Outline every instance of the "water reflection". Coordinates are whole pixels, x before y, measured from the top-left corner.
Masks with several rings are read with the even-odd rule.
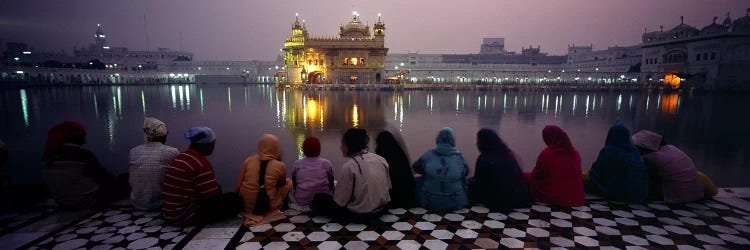
[[[414,158],[434,145],[434,135],[443,126],[455,127],[458,145],[472,165],[477,155],[474,138],[477,130],[482,127],[495,128],[515,151],[525,170],[532,168],[539,151],[544,147],[540,131],[546,124],[557,124],[566,129],[582,156],[584,170],[588,168],[601,148],[608,127],[618,120],[634,130],[649,129],[662,133],[668,142],[676,144],[694,157],[702,170],[713,176],[719,185],[742,186],[750,172],[750,132],[743,129],[749,118],[737,114],[737,107],[749,106],[750,99],[745,96],[646,92],[573,92],[402,91],[397,92],[363,91],[308,91],[276,90],[272,85],[241,86],[243,102],[232,102],[232,86],[188,85],[165,86],[70,87],[3,90],[2,103],[10,105],[0,117],[0,137],[12,145],[25,145],[13,153],[12,166],[36,166],[47,129],[61,120],[69,119],[83,122],[89,131],[89,148],[93,149],[102,163],[115,171],[127,171],[127,150],[142,142],[142,116],[155,116],[170,125],[170,143],[183,150],[188,143],[180,137],[182,131],[192,126],[209,126],[215,128],[221,139],[214,160],[221,183],[231,186],[236,174],[236,166],[255,149],[255,141],[264,133],[279,134],[287,162],[301,157],[300,146],[306,135],[319,136],[324,145],[323,154],[337,166],[344,162],[338,147],[342,133],[350,127],[365,128],[372,132],[371,137],[390,124],[403,133],[410,155]],[[197,95],[201,110],[191,110],[192,93]],[[29,171],[11,170],[15,176]]]

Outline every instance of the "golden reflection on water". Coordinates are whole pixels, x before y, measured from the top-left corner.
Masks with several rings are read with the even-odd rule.
[[[661,101],[661,112],[663,112],[669,114],[676,114],[678,111],[678,107],[680,96],[676,93],[670,93],[668,94],[664,94]]]

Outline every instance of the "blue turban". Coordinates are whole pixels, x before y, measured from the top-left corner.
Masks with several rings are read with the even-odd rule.
[[[214,142],[216,138],[216,136],[212,129],[207,127],[194,127],[186,131],[184,135],[185,138],[190,140],[191,144],[206,144]]]

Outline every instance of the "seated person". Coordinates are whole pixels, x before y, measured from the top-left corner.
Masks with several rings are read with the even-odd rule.
[[[477,134],[477,147],[480,153],[476,163],[476,172],[472,181],[469,186],[469,198],[476,203],[481,203],[492,209],[500,209],[505,210],[517,208],[525,208],[530,207],[533,203],[533,197],[531,196],[527,182],[513,152],[508,147],[500,138],[495,131],[488,129],[481,129]]]
[[[145,143],[131,149],[129,154],[130,176],[129,181],[132,188],[130,197],[132,205],[136,208],[142,210],[158,210],[161,206],[161,186],[163,182],[165,173],[176,156],[180,153],[176,148],[164,145],[167,138],[167,129],[164,123],[158,119],[146,117],[144,120]]]
[[[592,193],[603,196],[606,200],[635,203],[640,203],[645,201],[648,197],[649,187],[648,170],[644,164],[639,152],[631,142],[629,130],[622,125],[615,125],[609,129],[604,148],[601,150],[597,159],[594,163],[588,174],[589,180],[585,187]]]
[[[530,174],[526,174],[531,191],[536,201],[554,205],[571,207],[582,206],[585,204],[585,196],[583,188],[583,182],[581,166],[581,159],[578,152],[571,142],[567,134],[559,126],[549,125],[543,129],[543,139],[547,147],[539,154],[535,167]]]
[[[348,158],[341,168],[333,197],[327,194],[315,194],[311,207],[313,213],[331,217],[336,220],[347,221],[356,221],[374,218],[390,201],[389,191],[391,187],[387,160],[377,155],[367,151],[369,140],[366,129],[351,128],[345,133],[342,139],[342,153]]]
[[[191,142],[188,149],[177,156],[167,170],[162,187],[162,211],[165,218],[170,223],[183,226],[198,224],[205,224],[233,217],[243,209],[242,199],[235,193],[222,193],[215,176],[214,169],[206,157],[214,152],[216,138],[215,133],[209,127],[192,127],[183,136]]]
[[[127,175],[117,178],[102,167],[92,152],[81,147],[85,142],[86,132],[83,126],[79,123],[71,121],[65,121],[50,128],[45,146],[43,167],[42,171],[44,180],[54,200],[60,207],[73,209],[86,208],[105,204],[123,196],[128,193]]]
[[[455,148],[455,140],[452,129],[447,127],[440,130],[436,138],[436,148],[429,150],[423,154],[413,166],[416,172],[423,176],[417,185],[416,191],[418,203],[423,208],[434,210],[446,210],[448,211],[459,210],[469,205],[467,194],[467,184],[468,164],[461,153]]]
[[[642,130],[632,136],[633,143],[640,151],[644,161],[650,172],[651,182],[651,198],[671,203],[684,203],[712,197],[718,192],[710,179],[698,171],[693,161],[689,156],[674,145],[665,145],[661,135],[647,130]]]
[[[299,160],[294,163],[294,167],[291,175],[293,183],[293,188],[294,192],[293,203],[289,206],[303,212],[310,212],[309,206],[315,194],[322,193],[332,195],[334,188],[334,179],[332,165],[330,161],[319,156],[321,151],[321,146],[320,141],[317,137],[309,136],[303,142],[302,148],[305,158]]]
[[[244,202],[244,224],[247,226],[253,226],[267,223],[286,218],[280,210],[288,193],[292,188],[292,181],[286,177],[286,169],[285,164],[281,161],[278,140],[276,136],[269,134],[265,134],[261,138],[257,145],[257,154],[248,157],[243,163],[235,191],[239,193]],[[265,196],[260,193],[265,191]]]

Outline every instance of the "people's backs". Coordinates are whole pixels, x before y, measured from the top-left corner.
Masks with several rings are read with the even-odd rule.
[[[508,209],[525,207],[529,207],[533,203],[533,199],[530,194],[528,185],[525,179],[518,163],[513,153],[494,131],[487,129],[481,129],[477,135],[477,144],[480,154],[477,159],[474,178],[469,188],[469,198],[474,202],[478,202],[494,209]]]
[[[530,184],[533,196],[538,201],[551,204],[565,206],[581,206],[585,204],[580,156],[578,152],[572,145],[566,133],[560,128],[556,126],[547,126],[543,131],[543,137],[547,146],[540,154],[537,159],[536,165],[531,174]]]
[[[600,152],[589,173],[592,191],[603,196],[608,200],[628,202],[642,202],[648,198],[649,186],[649,178],[648,171],[636,147],[631,143],[629,130],[621,125],[615,125],[609,130],[605,146]]]
[[[333,194],[333,174],[332,165],[330,161],[324,158],[318,157],[306,157],[299,160],[294,163],[294,168],[292,172],[292,178],[295,188],[295,202],[301,206],[308,206],[312,200],[315,194],[322,193]]]
[[[67,208],[86,208],[95,206],[97,203],[97,196],[100,186],[94,179],[86,175],[85,172],[88,167],[86,163],[78,161],[54,161],[43,165],[42,172],[43,179],[46,184],[51,195],[55,201],[60,207]]]
[[[693,161],[688,155],[678,148],[672,145],[666,145],[660,147],[658,151],[645,154],[643,157],[646,164],[653,172],[660,185],[664,201],[677,203],[686,202],[690,202],[704,198],[703,185],[699,177],[697,169]]]
[[[162,186],[162,211],[166,219],[177,224],[190,224],[195,222],[198,202],[207,198],[220,195],[221,190],[217,182],[213,168],[209,161],[201,154],[191,147],[187,151],[183,152],[176,157],[165,173],[164,182]]]
[[[164,175],[174,159],[180,153],[177,149],[163,144],[159,142],[150,142],[145,144],[137,146],[130,150],[129,159],[129,180],[131,188],[131,201],[134,207],[144,210],[159,209],[161,200],[161,187],[164,179]]]
[[[286,168],[283,162],[275,159],[263,159],[258,155],[253,155],[244,161],[240,175],[241,180],[238,184],[238,190],[240,195],[245,203],[244,208],[246,214],[252,214],[256,204],[261,187],[259,182],[260,178],[262,161],[266,161],[266,167],[265,174],[263,177],[265,190],[270,201],[269,211],[280,210],[284,198],[287,193],[279,193],[278,191],[284,183],[286,176]]]
[[[389,168],[389,175],[391,180],[392,188],[390,191],[391,203],[391,207],[409,208],[413,207],[416,203],[414,192],[416,185],[413,173],[411,169],[409,158],[406,152],[405,146],[401,144],[391,132],[387,131],[382,131],[378,136],[376,140],[376,154],[384,158],[388,162]]]
[[[421,187],[419,201],[420,205],[428,209],[445,210],[457,210],[468,205],[468,200],[466,190],[466,177],[468,170],[468,166],[461,153],[457,153],[448,155],[444,155],[434,150],[430,150],[420,157],[419,161],[423,169],[423,183]]]
[[[351,155],[346,162],[342,165],[341,172],[338,176],[338,182],[334,195],[335,202],[340,206],[345,207],[352,212],[360,214],[367,214],[378,210],[390,202],[389,192],[391,185],[387,161],[383,158],[375,154],[364,151],[362,153]]]

